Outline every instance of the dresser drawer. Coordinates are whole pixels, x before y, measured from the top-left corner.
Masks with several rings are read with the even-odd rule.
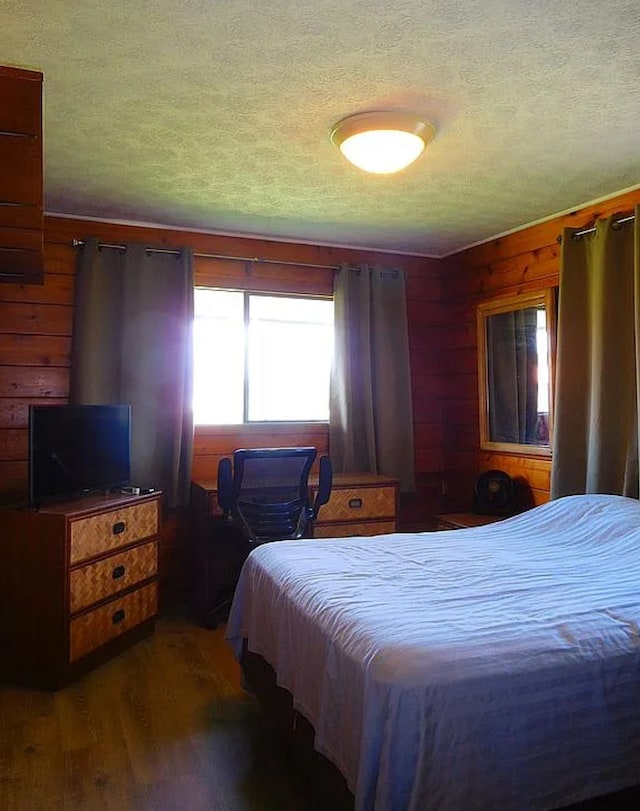
[[[156,500],[146,502],[126,507],[70,522],[70,562],[73,564],[100,554],[114,550],[138,540],[154,536],[158,531],[158,504]]]
[[[315,524],[313,532],[314,538],[333,538],[355,536],[371,536],[396,532],[396,528],[395,521],[370,521],[372,522],[331,524]]]
[[[322,507],[319,514],[319,523],[324,523],[332,521],[362,521],[372,518],[394,518],[396,510],[396,488],[392,486],[380,486],[382,487],[334,489],[327,504]]]
[[[70,663],[79,659],[148,619],[153,618],[157,612],[157,590],[156,583],[152,583],[72,620],[70,624],[69,649],[69,659]]]
[[[70,612],[74,613],[155,575],[157,571],[157,542],[151,542],[70,571]]]

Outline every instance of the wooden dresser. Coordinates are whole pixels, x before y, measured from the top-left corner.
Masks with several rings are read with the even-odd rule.
[[[153,631],[157,608],[157,564],[160,523],[160,494],[147,496],[106,495],[89,497],[42,507],[38,510],[8,510],[1,513],[0,559],[2,566],[0,577],[0,678],[17,683],[54,689]]]
[[[42,131],[42,91],[43,75],[38,72],[0,66],[0,281],[27,283],[43,283],[43,156]]]

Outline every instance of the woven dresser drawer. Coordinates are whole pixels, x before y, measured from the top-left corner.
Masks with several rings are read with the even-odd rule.
[[[315,538],[333,538],[355,536],[371,536],[395,532],[396,526],[395,521],[376,521],[357,523],[325,524],[318,524],[314,526],[313,534]]]
[[[158,504],[156,500],[145,502],[73,521],[70,527],[70,561],[72,565],[100,554],[112,551],[138,540],[154,536],[158,531]]]
[[[383,487],[334,489],[327,504],[322,507],[319,516],[319,524],[334,521],[364,521],[368,519],[383,518],[394,518],[396,510],[396,490],[394,486],[381,486]]]
[[[70,572],[70,612],[73,613],[113,595],[148,578],[153,577],[157,572],[157,543],[152,542],[114,555],[96,562],[85,565]]]
[[[148,619],[155,617],[157,610],[157,588],[155,582],[110,602],[72,620],[70,624],[69,651],[69,662],[74,662]]]

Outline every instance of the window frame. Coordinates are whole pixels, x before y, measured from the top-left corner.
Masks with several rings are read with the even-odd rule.
[[[199,429],[227,429],[233,426],[245,428],[254,426],[259,427],[266,427],[314,425],[329,426],[329,419],[323,420],[304,419],[294,420],[248,420],[249,405],[249,343],[248,339],[250,320],[250,300],[251,296],[266,298],[275,298],[334,301],[334,295],[301,293],[295,293],[280,291],[257,290],[216,286],[199,283],[194,286],[194,293],[199,290],[206,290],[224,292],[235,292],[243,295],[243,324],[245,340],[244,347],[243,394],[243,421],[236,423],[195,423],[195,427]]]

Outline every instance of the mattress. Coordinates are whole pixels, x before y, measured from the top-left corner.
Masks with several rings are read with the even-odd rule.
[[[316,730],[315,748],[338,766],[355,796],[356,811],[409,811],[493,809],[520,811],[558,807],[640,783],[640,502],[618,496],[590,495],[566,497],[493,525],[456,531],[270,543],[253,550],[242,570],[225,633],[240,657],[243,641],[275,668],[279,684],[291,692],[295,705]]]

